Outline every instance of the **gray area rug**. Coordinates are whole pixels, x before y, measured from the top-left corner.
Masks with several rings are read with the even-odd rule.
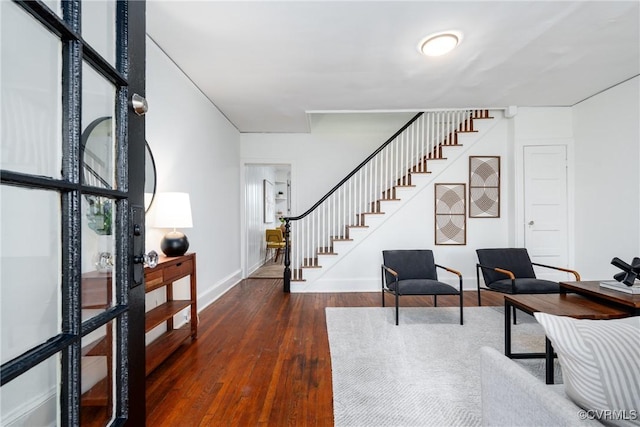
[[[458,308],[400,308],[400,326],[395,325],[394,308],[330,308],[325,309],[331,356],[335,426],[481,426],[480,361],[479,349],[483,346],[491,346],[504,353],[504,316],[502,307],[473,307],[464,309],[465,325],[459,325]],[[512,327],[512,351],[517,352],[544,352],[544,333],[533,317],[518,312],[518,324]],[[544,377],[544,360],[537,359],[517,361],[543,381]]]

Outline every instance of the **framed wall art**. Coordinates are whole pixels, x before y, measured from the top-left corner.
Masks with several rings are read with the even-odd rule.
[[[500,218],[500,156],[469,156],[469,218]]]
[[[466,245],[466,184],[462,183],[448,183],[446,184],[435,184],[434,190],[435,198],[435,245]]]

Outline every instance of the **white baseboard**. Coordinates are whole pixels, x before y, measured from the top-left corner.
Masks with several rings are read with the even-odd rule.
[[[262,262],[263,261],[260,261],[258,262],[252,266],[248,267],[246,277],[248,277],[250,276],[263,265]]]
[[[200,312],[223,295],[234,286],[242,280],[242,272],[239,268],[238,270],[224,278],[215,285],[202,294],[198,296],[197,306],[198,312]]]
[[[57,425],[57,407],[56,388],[54,387],[46,393],[32,398],[24,402],[20,405],[8,411],[3,406],[3,412],[0,419],[0,424],[7,427],[30,426],[53,427]]]

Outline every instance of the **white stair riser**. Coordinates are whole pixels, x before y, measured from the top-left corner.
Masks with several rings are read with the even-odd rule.
[[[400,206],[401,205],[399,201],[393,200],[382,200],[378,203],[380,203],[380,211],[386,213],[384,214],[388,215],[395,212]]]
[[[403,200],[403,198],[406,198],[410,197],[413,193],[415,189],[412,187],[396,187],[396,198]]]
[[[368,235],[370,231],[370,227],[355,228],[351,227],[353,228],[349,228],[349,238],[355,240],[355,239],[359,239]],[[335,251],[335,247],[334,245],[334,249]]]
[[[327,268],[333,266],[338,260],[339,256],[335,254],[328,255],[318,254],[317,256],[319,265],[322,265],[323,268]],[[307,277],[302,276],[305,278]]]
[[[371,228],[374,228],[381,224],[386,219],[384,215],[380,214],[377,214],[373,215],[365,215],[365,225],[366,225]]]
[[[314,281],[320,277],[323,273],[322,268],[303,268],[302,271],[302,278],[309,283]]]

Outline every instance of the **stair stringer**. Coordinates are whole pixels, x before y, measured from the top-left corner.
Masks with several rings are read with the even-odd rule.
[[[318,254],[318,268],[304,268],[303,281],[291,281],[291,292],[368,292],[380,290],[380,273],[381,251],[377,248],[373,250],[377,253],[377,263],[371,264],[372,254],[362,254],[355,250],[362,247],[379,230],[384,228],[390,220],[416,197],[427,189],[432,187],[439,177],[486,137],[495,126],[503,120],[502,112],[491,110],[492,119],[479,119],[473,123],[478,132],[471,133],[462,133],[458,135],[460,146],[443,146],[445,159],[439,160],[429,160],[429,169],[431,173],[411,173],[411,181],[414,186],[397,188],[398,200],[382,200],[381,210],[385,214],[372,214],[366,216],[365,223],[367,227],[357,228],[350,228],[349,233],[350,241],[334,241],[333,254]],[[369,277],[355,280],[351,278],[346,279],[338,270],[347,268],[351,265],[365,265],[370,264],[372,269],[378,274],[375,278]],[[425,216],[433,218],[433,212],[425,212]]]

